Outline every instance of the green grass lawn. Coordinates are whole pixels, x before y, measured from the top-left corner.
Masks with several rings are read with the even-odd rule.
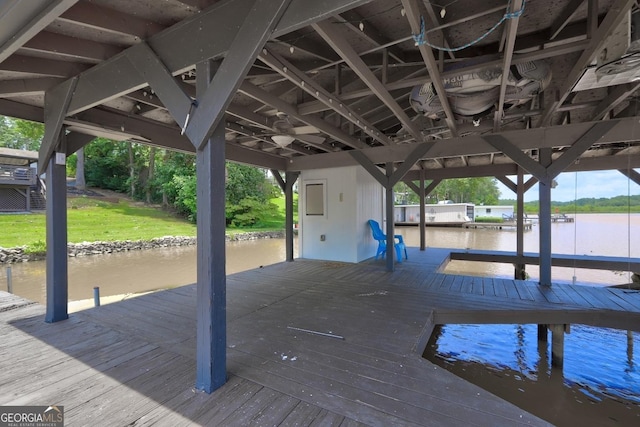
[[[86,241],[147,240],[158,237],[169,236],[196,236],[196,226],[165,211],[148,207],[132,206],[125,202],[115,203],[104,202],[85,198],[75,198],[69,199],[68,218],[68,242],[75,243]],[[40,213],[32,214],[8,215],[0,215],[0,247],[28,246],[34,249],[44,248],[45,234],[45,215]]]
[[[135,206],[122,200],[117,204],[84,197],[68,198],[68,242],[73,243],[99,241],[144,240],[167,236],[196,236],[196,225],[158,208]],[[0,247],[28,246],[31,251],[43,251],[45,243],[45,216],[42,212],[31,214],[0,215]],[[284,197],[270,200],[278,206],[278,211],[261,223],[259,227],[247,229],[243,228],[226,229],[228,234],[235,234],[248,231],[268,231],[284,229]],[[297,222],[297,196],[294,205],[294,222]]]

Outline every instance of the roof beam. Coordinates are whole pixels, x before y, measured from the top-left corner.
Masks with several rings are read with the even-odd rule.
[[[146,40],[151,36],[162,31],[165,27],[154,22],[149,21],[105,7],[83,1],[76,4],[61,15],[58,19],[96,30],[119,34],[130,35],[134,36],[141,40]]]
[[[515,130],[500,132],[520,151],[550,147],[569,147],[593,126],[595,122],[586,122],[553,127]],[[429,152],[429,159],[453,157],[464,155],[470,156],[482,154],[488,154],[499,151],[479,135],[469,135],[467,136],[425,143],[434,145]],[[352,166],[356,164],[347,152],[338,152],[321,154],[315,156],[294,158],[288,165],[288,170],[304,170],[331,167]],[[390,161],[403,161],[416,144],[400,144],[396,145],[367,148],[367,156],[375,163],[384,163]],[[615,122],[616,126],[599,139],[599,143],[627,142],[637,134],[637,117],[608,120]],[[581,158],[580,163],[586,160]]]
[[[230,0],[217,3],[205,10],[149,38],[147,42],[172,74],[191,68],[197,63],[206,59],[224,56],[228,51],[253,3],[253,0]],[[122,53],[86,71],[79,76],[78,87],[70,106],[69,114],[74,114],[146,86],[145,83]],[[326,0],[322,2],[309,2],[305,0],[293,0],[274,31],[275,38],[316,21],[351,8],[367,3],[372,0]]]
[[[454,115],[448,100],[440,72],[432,50],[428,45],[422,44],[418,47],[427,68],[431,81],[440,100],[440,102],[445,114],[445,120],[451,132],[453,137],[458,136]],[[418,2],[417,0],[401,0],[406,12],[406,16],[411,28],[412,34],[419,34],[421,31],[421,14]]]
[[[637,90],[640,88],[640,83],[638,82],[631,83],[615,86],[607,96],[597,106],[594,110],[591,117],[591,121],[601,120],[609,111],[613,109],[625,100]]]
[[[7,15],[0,16],[0,24],[3,28],[3,36],[0,40],[0,63],[2,62],[14,53],[28,41],[50,24],[62,13],[75,4],[79,0],[53,0],[47,1],[35,0],[25,1],[14,1]],[[23,17],[28,16],[26,20]]]
[[[560,14],[552,24],[550,28],[550,34],[549,39],[551,40],[555,39],[570,21],[576,13],[584,1],[585,0],[571,0],[571,2],[564,8]]]
[[[519,16],[508,19],[504,30],[505,46],[503,57],[502,70],[502,74],[500,88],[498,106],[495,113],[494,120],[494,132],[498,132],[501,124],[504,112],[504,105],[506,93],[506,87],[508,82],[516,37],[519,21]],[[524,0],[515,0],[509,4],[511,4],[509,13],[513,14],[514,12],[521,11],[524,6]]]
[[[631,180],[637,184],[640,185],[640,173],[631,168],[627,168],[629,169],[619,169],[619,172],[626,176]]]
[[[345,39],[336,32],[335,25],[328,21],[324,21],[313,24],[314,28],[327,42],[345,61],[351,68],[370,88],[376,96],[378,96],[394,113],[398,119],[407,129],[416,141],[421,142],[423,138],[420,131],[393,98],[391,95]]]
[[[361,129],[373,139],[384,145],[388,145],[392,143],[388,137],[347,105],[343,103],[334,95],[325,89],[292,64],[267,47],[260,56],[259,54],[259,59],[300,88],[308,93]]]
[[[0,63],[0,70],[31,74],[41,76],[62,77],[67,78],[75,75],[87,70],[88,66],[84,64],[75,63],[50,59],[26,56],[15,54]]]
[[[12,80],[6,80],[0,81],[0,97],[12,97],[39,94],[44,94],[45,91],[61,83],[63,80],[59,78],[49,77],[45,77],[43,78]]]
[[[296,107],[283,101],[279,98],[246,81],[240,86],[239,90],[244,93],[259,101],[269,105],[276,109],[309,125],[315,127],[322,132],[330,136],[334,139],[350,147],[358,149],[367,147],[365,144],[342,131],[342,130],[331,125],[317,116],[311,115],[307,115],[303,116],[298,113]],[[326,152],[338,150],[326,144],[317,144],[307,143]]]
[[[540,124],[543,126],[549,124],[558,106],[562,105],[575,85],[582,76],[584,71],[601,51],[607,38],[616,27],[620,24],[631,7],[636,2],[633,0],[615,0],[601,24],[591,39],[588,46],[584,51],[560,87],[559,96],[555,101],[544,110]]]
[[[343,19],[337,22],[343,22],[350,29],[355,32],[361,37],[366,39],[376,47],[387,45],[391,41],[382,35],[382,31],[369,22],[365,24],[366,20],[356,11],[352,9],[344,12],[338,16]],[[396,46],[389,46],[387,49],[390,56],[399,62],[404,64],[404,54],[400,48]],[[359,22],[364,24],[362,31],[359,27]]]
[[[80,39],[46,31],[42,31],[36,35],[30,40],[24,44],[21,51],[29,51],[61,56],[74,60],[93,63],[98,63],[111,57],[123,50],[118,47],[92,41]]]

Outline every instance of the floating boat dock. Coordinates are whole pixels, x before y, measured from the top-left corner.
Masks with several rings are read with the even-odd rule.
[[[52,324],[43,323],[45,307],[16,296],[0,291],[0,332],[2,336],[3,368],[0,372],[0,405],[64,404],[66,426],[103,425],[341,425],[345,426],[496,425],[522,425],[545,426],[550,424],[426,361],[421,355],[435,323],[527,323],[550,324],[579,323],[640,330],[640,291],[567,285],[542,287],[530,281],[450,275],[439,272],[450,256],[450,249],[427,248],[424,252],[409,247],[409,259],[387,273],[384,260],[372,260],[358,264],[307,260],[296,260],[227,276],[227,383],[210,395],[195,390],[196,285],[174,288],[71,314],[70,319]]]

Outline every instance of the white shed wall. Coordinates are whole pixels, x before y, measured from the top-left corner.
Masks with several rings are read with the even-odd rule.
[[[303,171],[300,178],[299,220],[300,224],[299,238],[300,258],[317,259],[350,262],[359,262],[375,255],[377,244],[371,237],[371,233],[366,221],[371,218],[381,221],[383,208],[382,199],[382,187],[362,167],[350,167]],[[326,195],[325,216],[305,215],[306,183],[324,183]]]

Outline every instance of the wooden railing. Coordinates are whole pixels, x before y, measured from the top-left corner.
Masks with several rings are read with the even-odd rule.
[[[22,166],[0,165],[0,184],[5,185],[30,186],[36,184],[37,178],[36,169]]]

